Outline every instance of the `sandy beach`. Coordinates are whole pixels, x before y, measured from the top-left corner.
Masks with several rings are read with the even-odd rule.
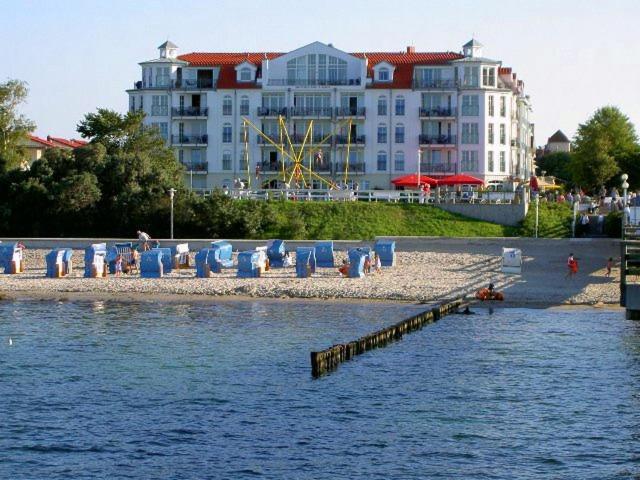
[[[82,278],[84,267],[83,250],[74,250],[72,276],[60,279],[45,279],[45,249],[29,248],[25,251],[26,270],[22,275],[0,275],[0,292],[6,296],[54,297],[64,294],[80,294],[94,298],[120,298],[125,299],[171,297],[180,296],[195,299],[213,297],[241,297],[374,300],[383,301],[433,302],[462,297],[470,297],[479,288],[493,282],[505,295],[504,306],[613,305],[619,302],[618,270],[609,278],[605,277],[606,258],[619,252],[616,242],[609,240],[582,242],[563,240],[475,239],[399,239],[396,266],[362,279],[340,278],[337,269],[320,269],[309,279],[296,279],[294,267],[270,270],[264,277],[256,279],[238,279],[234,267],[209,279],[196,279],[194,269],[176,270],[160,279],[141,279],[137,275],[94,279]],[[517,246],[523,250],[524,266],[522,275],[507,275],[500,272],[500,254],[502,246]],[[570,250],[580,262],[580,271],[577,278],[567,280],[565,262]],[[346,251],[336,251],[337,265],[346,257]]]

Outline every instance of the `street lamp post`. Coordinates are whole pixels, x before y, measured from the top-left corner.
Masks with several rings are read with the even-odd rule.
[[[622,184],[621,186],[623,190],[623,212],[622,219],[623,239],[624,237],[624,228],[627,222],[627,212],[626,214],[628,202],[627,194],[629,186],[627,182],[629,176],[625,173],[621,175]]]
[[[171,200],[170,215],[170,239],[174,239],[174,198],[176,191],[176,189],[172,188],[169,190],[170,202]]]

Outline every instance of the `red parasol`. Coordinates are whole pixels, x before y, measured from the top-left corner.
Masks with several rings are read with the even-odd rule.
[[[484,184],[483,180],[477,178],[469,175],[462,174],[453,175],[444,177],[438,180],[438,185],[480,185]]]
[[[435,179],[425,175],[420,175],[420,181],[418,185],[418,175],[414,173],[393,179],[392,183],[397,186],[409,187],[418,188],[424,185],[436,186],[439,182]]]

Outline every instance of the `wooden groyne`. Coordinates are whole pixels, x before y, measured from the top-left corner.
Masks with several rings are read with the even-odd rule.
[[[338,344],[319,352],[311,352],[310,356],[311,360],[312,376],[316,378],[337,368],[340,363],[350,360],[354,357],[373,349],[383,347],[390,343],[400,340],[406,334],[420,329],[425,325],[433,323],[446,315],[457,311],[463,306],[463,302],[460,298],[451,302],[444,303],[381,330],[377,331],[345,344]]]

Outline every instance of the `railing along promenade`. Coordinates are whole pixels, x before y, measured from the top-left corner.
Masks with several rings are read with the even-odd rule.
[[[316,201],[354,201],[377,202],[447,204],[463,203],[472,204],[506,204],[517,203],[521,200],[515,192],[499,192],[481,191],[457,192],[441,188],[440,192],[433,188],[429,194],[414,190],[369,190],[337,189],[330,190],[310,189],[283,189],[225,189],[221,190],[227,195],[236,199],[273,200]],[[214,189],[192,189],[194,193],[207,197],[213,193]]]

